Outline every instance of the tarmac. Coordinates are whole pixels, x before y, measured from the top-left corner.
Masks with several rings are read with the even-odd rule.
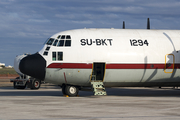
[[[93,92],[81,91],[79,93],[79,97],[64,97],[61,91],[60,87],[50,84],[41,85],[43,86],[38,90],[32,90],[28,89],[22,90],[13,89],[13,88],[9,83],[9,86],[0,86],[0,120],[8,119],[29,120],[33,119],[38,120],[60,120],[58,119],[67,120],[116,120],[120,119],[129,120],[169,120],[171,119],[176,120],[180,119],[180,89],[164,88],[131,88],[125,88],[127,87],[119,88],[106,88],[108,96],[93,96]]]

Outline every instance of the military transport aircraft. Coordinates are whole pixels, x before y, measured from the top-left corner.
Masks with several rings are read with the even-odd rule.
[[[180,30],[163,30],[141,29],[84,29],[79,29],[60,32],[51,36],[45,43],[42,49],[37,53],[23,57],[18,64],[20,72],[35,78],[40,81],[56,84],[61,86],[64,95],[73,96],[77,96],[80,89],[88,87],[92,87],[95,95],[106,95],[105,87],[128,87],[173,86],[179,86],[180,84],[180,36]]]

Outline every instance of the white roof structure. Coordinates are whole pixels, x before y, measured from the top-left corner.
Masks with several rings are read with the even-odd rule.
[[[0,66],[5,66],[5,63],[0,63]]]
[[[7,68],[13,68],[13,66],[9,65],[7,66],[5,67]]]

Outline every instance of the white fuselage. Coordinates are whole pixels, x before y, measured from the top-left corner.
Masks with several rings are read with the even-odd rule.
[[[46,68],[45,81],[47,82],[54,83],[59,85],[66,84],[70,84],[80,86],[90,86],[91,77],[93,68],[93,63],[105,63],[105,68],[103,80],[105,86],[170,86],[180,85],[180,69],[180,30],[142,30],[120,29],[80,29],[78,30],[73,30],[61,32],[50,37],[54,40],[51,45],[45,44],[39,53],[46,61]],[[57,46],[63,35],[67,36],[69,37],[61,40],[65,41],[69,40],[71,41],[71,45],[63,46]],[[54,45],[55,40],[58,44]]]

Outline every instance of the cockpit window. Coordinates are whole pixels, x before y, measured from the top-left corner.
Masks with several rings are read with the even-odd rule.
[[[55,40],[55,43],[54,41],[53,46],[56,46],[58,41],[59,40]]]
[[[61,61],[63,60],[63,52],[58,52],[58,60]]]
[[[56,61],[56,52],[52,52],[52,60],[55,61]]]
[[[60,41],[58,42],[57,46],[60,47],[70,47],[71,45],[71,36],[69,35],[60,35],[56,38]],[[59,40],[59,39],[60,39],[61,40]],[[55,42],[54,41],[54,43],[55,43]]]
[[[52,44],[54,40],[53,38],[50,38],[48,42],[45,44],[49,45],[53,45]]]
[[[52,52],[52,61],[62,61],[63,59],[63,52]]]
[[[60,35],[56,38],[58,39],[62,36]]]
[[[49,38],[43,43],[46,44],[47,42],[50,38]]]
[[[71,46],[71,40],[66,40],[65,42],[65,46]]]
[[[45,51],[43,54],[43,55],[47,56],[48,54],[49,53]]]
[[[50,47],[47,47],[45,50],[49,51]]]
[[[65,35],[63,35],[62,34],[61,39],[65,39]]]
[[[57,46],[64,46],[64,40],[60,40]]]
[[[71,39],[71,37],[72,36],[68,35],[67,34],[66,39]]]

